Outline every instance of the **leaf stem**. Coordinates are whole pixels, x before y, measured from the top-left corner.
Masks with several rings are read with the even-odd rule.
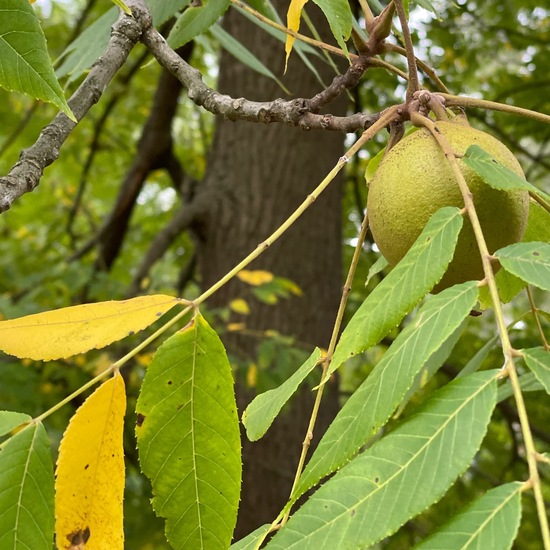
[[[420,88],[415,54],[410,31],[405,10],[403,4],[402,0],[393,0],[400,22],[402,28],[403,38],[405,46],[407,60],[409,77],[406,96],[407,100],[412,99],[413,94]]]
[[[545,350],[550,352],[550,346],[545,336],[539,317],[538,313],[538,309],[535,304],[531,289],[527,284],[526,289],[528,299],[530,304],[531,312],[535,321],[543,346]]]
[[[436,93],[444,98],[446,106],[450,107],[452,106],[478,108],[505,112],[536,120],[541,122],[550,124],[550,115],[548,115],[527,109],[519,107],[486,100],[443,93]]]
[[[491,296],[505,360],[504,372],[510,377],[519,417],[526,450],[526,454],[542,535],[545,550],[550,550],[550,534],[537,464],[537,453],[535,448],[525,404],[514,361],[515,353],[510,341],[505,322],[494,274],[491,263],[491,258],[475,208],[472,195],[455,156],[449,143],[443,134],[437,129],[437,124],[428,118],[417,113],[413,112],[410,119],[414,124],[427,128],[435,139],[443,152],[454,174],[462,194],[466,210],[474,232],[482,260],[485,276]]]

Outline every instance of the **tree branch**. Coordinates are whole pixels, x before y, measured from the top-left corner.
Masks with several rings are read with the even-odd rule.
[[[251,101],[244,98],[234,98],[211,89],[204,83],[201,73],[180,58],[168,45],[163,37],[153,28],[148,28],[142,35],[142,42],[147,46],[158,62],[178,78],[186,88],[190,99],[210,112],[226,119],[268,123],[279,122],[309,130],[313,129],[330,130],[341,132],[351,132],[366,129],[378,119],[379,115],[354,114],[350,117],[316,114],[311,111],[319,108],[356,84],[368,66],[368,58],[360,56],[348,70],[345,75],[336,78],[328,88],[310,100],[302,98],[291,100],[276,99],[269,102],[261,102]]]
[[[151,26],[150,12],[137,9],[134,18],[122,14],[113,26],[110,40],[106,50],[94,65],[87,76],[68,102],[77,120],[82,120],[89,110],[101,97],[107,85],[124,63],[133,47],[137,42],[144,27]],[[6,176],[0,178],[0,213],[9,209],[14,201],[26,193],[33,191],[38,185],[44,169],[55,161],[59,155],[60,148],[76,125],[66,115],[59,113],[50,124],[45,127],[34,144],[22,152],[18,161]]]

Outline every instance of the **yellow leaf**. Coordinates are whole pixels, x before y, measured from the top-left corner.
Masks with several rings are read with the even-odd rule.
[[[307,0],[291,0],[287,14],[287,27],[291,30],[296,32],[299,30],[302,10]],[[285,52],[286,52],[285,65],[285,73],[287,66],[288,60],[294,44],[295,40],[294,36],[286,35]]]
[[[241,281],[252,286],[257,286],[271,282],[275,276],[272,273],[264,270],[241,270],[237,276]]]
[[[246,329],[246,324],[244,323],[231,323],[227,325],[227,330],[230,331],[234,332],[241,331]]]
[[[250,312],[250,308],[247,302],[243,299],[233,299],[229,304],[230,309],[236,313],[244,315],[248,315]]]
[[[129,300],[104,302],[74,306],[45,312],[5,321],[0,321],[0,350],[17,357],[38,360],[50,360],[69,357],[96,348],[101,348],[143,329],[150,325],[180,301],[176,298],[165,295],[140,296]]]
[[[85,401],[72,418],[60,444],[55,486],[56,543],[59,550],[123,550],[123,503],[124,481],[123,429],[126,399],[123,377],[119,373],[105,382]]]
[[[257,383],[258,375],[258,369],[256,363],[251,363],[247,371],[246,378],[248,387],[252,388],[256,387]]]

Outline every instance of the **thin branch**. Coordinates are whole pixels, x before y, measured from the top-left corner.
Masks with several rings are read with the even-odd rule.
[[[109,43],[104,53],[94,65],[85,79],[72,96],[68,103],[77,120],[80,121],[94,104],[98,102],[108,84],[126,60],[130,52],[138,40],[143,27],[151,24],[150,14],[141,10],[137,10],[134,18],[122,14],[114,25]],[[61,147],[77,123],[73,122],[64,113],[59,113],[50,124],[45,127],[34,144],[22,152],[18,161],[6,176],[0,178],[0,213],[9,209],[14,201],[37,187],[45,168],[51,164],[58,158]]]
[[[340,333],[345,312],[348,298],[351,291],[353,282],[360,257],[363,251],[363,246],[368,230],[368,215],[366,209],[361,227],[342,293],[326,356],[322,359],[322,371],[321,380],[324,380],[328,371]],[[306,434],[302,446],[302,450],[289,498],[291,499],[299,483],[304,467],[307,454],[310,447],[321,402],[324,388],[327,384],[320,384],[317,390],[315,401]],[[289,506],[281,522],[281,526],[286,523],[290,515],[291,507]]]
[[[281,99],[265,102],[250,101],[244,98],[233,98],[212,89],[205,84],[199,71],[181,59],[168,45],[162,36],[153,28],[149,28],[143,33],[142,40],[162,66],[174,74],[188,90],[188,96],[193,102],[214,114],[230,120],[239,120],[268,123],[279,122],[309,130],[314,129],[341,131],[349,132],[366,129],[378,116],[368,115],[352,115],[352,117],[338,117],[330,115],[322,115],[311,112],[311,100],[300,98],[288,101]],[[342,93],[357,77],[358,66],[352,65],[346,74],[335,78],[331,86],[314,98],[314,109]]]
[[[527,109],[523,108],[491,101],[468,97],[451,95],[446,93],[436,93],[445,99],[445,106],[450,107],[454,106],[461,107],[479,108],[504,112],[521,116],[550,124],[550,115],[548,115]]]
[[[409,79],[406,96],[408,100],[412,99],[413,94],[420,89],[415,54],[407,18],[403,4],[401,0],[393,0],[401,25],[405,47],[408,66]]]

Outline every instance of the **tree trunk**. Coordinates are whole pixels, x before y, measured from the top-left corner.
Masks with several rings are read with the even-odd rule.
[[[306,132],[278,124],[264,125],[219,120],[205,180],[201,185],[204,193],[215,190],[212,207],[200,227],[199,265],[204,287],[208,288],[250,252],[286,219],[333,167],[343,152],[343,135],[327,132]],[[248,330],[261,331],[271,329],[294,337],[302,343],[326,347],[329,341],[341,291],[341,182],[336,180],[284,236],[251,265],[250,269],[263,269],[296,282],[303,291],[303,295],[281,300],[275,306],[258,302],[251,303],[252,312],[245,319]],[[258,443],[249,443],[243,435],[243,455],[244,465],[242,499],[235,539],[240,538],[260,525],[274,519],[288,498],[313,404],[313,392],[305,387],[294,400],[290,408]],[[219,91],[234,96],[263,101],[276,98],[284,93],[273,81],[250,70],[223,52],[220,66]],[[277,74],[282,74],[284,47],[234,10],[230,10],[224,20],[224,27]],[[284,82],[295,97],[310,97],[321,90],[320,84],[294,52]],[[337,410],[337,388],[334,382],[325,395],[315,433],[321,435]],[[234,280],[209,299],[209,306],[225,306],[244,289],[241,282]],[[224,340],[229,349],[238,348],[253,358],[257,341],[243,336],[236,335]],[[241,412],[251,399],[243,384],[238,382],[238,401]],[[318,28],[324,24],[323,17],[316,9],[311,13]],[[325,66],[319,69],[328,83],[334,74]]]

